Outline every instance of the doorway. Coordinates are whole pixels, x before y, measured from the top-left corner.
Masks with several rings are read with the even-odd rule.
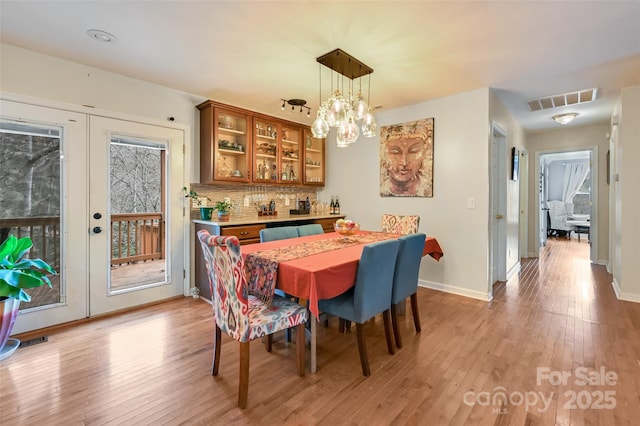
[[[11,170],[23,170],[3,180],[0,190],[0,235],[30,236],[34,242],[32,256],[43,258],[60,273],[53,280],[54,288],[43,287],[30,292],[34,296],[31,304],[22,304],[13,332],[20,333],[153,302],[184,294],[184,221],[181,191],[184,165],[183,151],[184,130],[84,114],[5,100],[1,100],[2,116],[0,122],[1,149],[5,166],[12,164]],[[133,273],[117,275],[125,266]],[[25,167],[14,167],[24,162]]]
[[[565,237],[573,241],[589,244],[589,257],[592,263],[597,263],[597,178],[597,151],[597,147],[591,148],[538,152],[536,164],[539,185],[536,194],[537,211],[536,232],[538,236],[536,243],[538,252],[546,245],[548,236]]]

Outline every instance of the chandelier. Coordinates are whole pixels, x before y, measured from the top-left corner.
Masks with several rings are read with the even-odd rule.
[[[370,75],[374,70],[340,49],[335,50],[317,58],[318,63],[327,67],[337,74],[335,90],[333,86],[333,72],[331,76],[332,93],[326,100],[322,102],[322,70],[320,66],[320,99],[321,103],[317,113],[317,117],[311,127],[312,135],[317,138],[324,138],[328,135],[330,128],[337,128],[336,139],[337,147],[346,147],[356,141],[361,133],[366,137],[373,137],[377,135],[377,122],[367,101],[370,100]],[[354,79],[359,79],[364,75],[368,76],[368,100],[364,99],[361,91],[362,85],[360,80],[358,95],[354,95]],[[341,75],[348,78],[346,90],[344,86],[344,81]]]

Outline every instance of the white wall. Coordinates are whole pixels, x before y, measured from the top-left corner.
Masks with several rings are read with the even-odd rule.
[[[605,263],[608,258],[609,220],[609,190],[606,180],[606,153],[609,148],[606,135],[609,131],[609,126],[603,124],[591,126],[573,126],[563,127],[556,130],[532,133],[527,136],[527,147],[531,161],[535,162],[536,155],[541,152],[592,149],[594,145],[598,147],[598,176],[593,176],[594,185],[597,185],[598,198],[597,215],[597,238],[598,244],[596,256],[599,263]],[[538,180],[535,164],[531,164],[529,171],[529,182],[531,183],[529,195],[529,242],[529,252],[536,255],[535,250],[537,238],[535,221],[537,205],[536,200]]]
[[[521,206],[520,192],[521,182],[524,181],[525,186],[527,177],[520,174],[519,181],[514,181],[510,179],[511,171],[511,151],[514,146],[522,153],[525,143],[525,134],[523,129],[509,113],[500,102],[492,90],[490,98],[490,115],[489,119],[497,124],[500,128],[506,132],[507,152],[505,158],[509,159],[506,169],[509,176],[507,180],[507,210],[505,217],[507,222],[506,227],[506,270],[513,272],[515,267],[519,264],[520,258],[527,257],[527,253],[520,253],[520,246],[519,242],[520,234],[519,229],[521,220],[525,220],[520,213],[520,204]],[[525,155],[521,155],[519,159],[521,171],[529,168],[523,163],[527,162],[529,157]]]
[[[205,100],[204,98],[68,61],[41,54],[6,44],[0,44],[0,91],[79,106],[90,106],[98,110],[115,112],[160,121],[167,123],[168,117],[174,117],[173,125],[181,124],[189,128],[191,150],[188,152],[190,176],[186,178],[192,182],[198,181],[198,150],[192,148],[200,146],[196,143],[199,133],[198,129],[199,123],[196,105]]]
[[[488,234],[489,190],[489,89],[482,89],[390,111],[380,111],[376,114],[379,126],[401,123],[424,118],[434,117],[434,189],[432,198],[416,197],[381,197],[379,189],[379,137],[369,138],[360,137],[356,143],[346,148],[336,148],[335,131],[331,131],[327,140],[327,184],[320,197],[327,199],[332,195],[338,195],[343,213],[361,224],[364,229],[380,229],[382,213],[420,214],[420,231],[437,238],[445,254],[439,263],[428,257],[423,260],[420,274],[421,284],[486,300],[489,288],[488,280],[489,238]],[[467,209],[467,200],[470,196],[476,198],[476,209]]]
[[[615,242],[616,246],[616,254],[619,258],[619,265],[614,270],[614,285],[617,294],[620,299],[640,302],[640,263],[637,256],[640,251],[640,192],[638,188],[640,181],[640,168],[637,163],[640,153],[640,100],[640,86],[626,88],[622,90],[617,130],[615,162],[616,160],[615,173],[619,176],[619,180],[612,179],[612,184],[616,186],[615,191],[616,197],[614,201],[619,209],[619,223],[615,224],[619,240]]]

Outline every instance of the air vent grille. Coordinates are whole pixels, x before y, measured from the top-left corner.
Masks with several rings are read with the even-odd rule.
[[[583,90],[548,96],[536,99],[529,100],[528,104],[530,111],[535,111],[554,108],[590,102],[596,99],[597,92],[597,88]]]

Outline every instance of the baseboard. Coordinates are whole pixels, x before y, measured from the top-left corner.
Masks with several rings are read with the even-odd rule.
[[[623,292],[621,291],[618,283],[615,278],[612,281],[612,286],[616,295],[617,299],[619,300],[637,303],[640,303],[640,295],[631,293]]]
[[[422,287],[445,292],[458,295],[463,296],[488,302],[492,300],[492,294],[488,292],[486,293],[481,292],[465,288],[448,285],[424,280],[419,280],[418,285]]]
[[[614,277],[611,283],[611,284],[614,290],[616,297],[616,298],[620,299],[620,289],[618,284],[615,278]]]

